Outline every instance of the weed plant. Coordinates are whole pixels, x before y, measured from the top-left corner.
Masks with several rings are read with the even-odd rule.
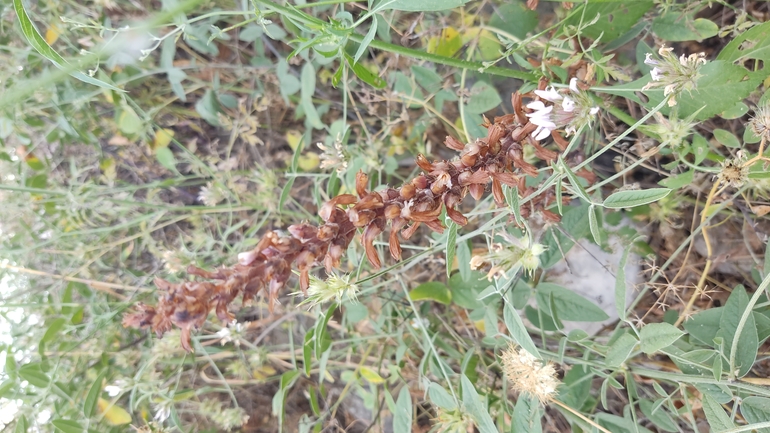
[[[30,2],[10,0],[0,4],[0,216],[0,350],[0,428],[17,432],[481,432],[770,432],[770,383],[766,341],[770,335],[767,151],[770,134],[770,30],[768,2],[715,1],[325,0]],[[596,293],[580,294],[578,276],[587,273]],[[600,293],[602,275],[610,275],[612,290]]]

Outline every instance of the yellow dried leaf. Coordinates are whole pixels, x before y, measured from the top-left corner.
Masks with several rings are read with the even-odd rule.
[[[253,371],[253,378],[259,380],[264,380],[269,377],[274,376],[277,372],[272,366],[268,365],[262,365]]]
[[[304,171],[312,171],[320,165],[320,158],[318,154],[314,152],[307,152],[306,154],[302,155],[298,158],[298,166]]]
[[[481,332],[486,334],[486,330],[484,321],[483,319],[481,320],[475,321],[473,322],[475,327]]]
[[[360,367],[360,373],[363,378],[369,382],[375,384],[380,384],[386,382],[378,373],[371,369],[367,367]]]
[[[55,23],[52,23],[49,27],[46,32],[45,37],[46,42],[50,45],[54,43],[59,37],[61,33],[59,29]]]
[[[167,147],[169,145],[175,134],[174,130],[166,129],[161,129],[155,132],[155,136],[153,142],[153,150],[163,147]]]
[[[110,425],[122,425],[131,423],[132,419],[131,415],[127,411],[120,407],[112,404],[108,401],[100,397],[97,403],[99,412]]]
[[[458,31],[452,27],[445,27],[442,31],[440,36],[431,37],[428,42],[427,52],[440,55],[447,57],[452,57],[461,49],[463,44],[462,39]]]
[[[298,146],[302,139],[302,134],[295,130],[288,130],[285,137],[289,146],[295,151]]]
[[[759,205],[757,206],[752,206],[751,209],[757,216],[761,217],[769,213],[770,213],[770,206],[764,205]]]

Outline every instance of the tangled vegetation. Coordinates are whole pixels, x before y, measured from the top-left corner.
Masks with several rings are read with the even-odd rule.
[[[18,432],[215,432],[624,432],[769,431],[770,254],[765,254],[770,224],[767,142],[770,138],[770,3],[755,1],[603,0],[576,2],[521,0],[253,0],[249,2],[187,0],[36,3],[12,0],[2,8],[0,95],[0,345],[0,429]]]

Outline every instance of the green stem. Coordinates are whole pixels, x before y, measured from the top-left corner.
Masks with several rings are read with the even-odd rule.
[[[719,432],[720,433],[737,433],[747,431],[751,431],[755,430],[758,431],[764,428],[770,427],[770,421],[759,423],[754,424],[750,424]]]
[[[482,63],[452,58],[417,50],[377,40],[372,40],[369,44],[370,47],[384,51],[448,66],[478,71],[488,74],[534,82],[539,78],[535,75],[530,73],[494,66],[487,67]],[[279,13],[300,21],[311,26],[326,26],[327,24],[319,20],[313,18],[293,9],[277,4],[269,0],[255,0],[255,2],[263,5]],[[359,43],[363,42],[364,36],[359,35],[351,31],[348,36],[350,40]]]

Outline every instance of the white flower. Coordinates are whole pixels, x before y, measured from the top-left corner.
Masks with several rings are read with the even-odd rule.
[[[527,104],[527,108],[534,111],[525,115],[537,126],[532,135],[538,141],[547,138],[554,130],[563,129],[569,134],[573,134],[580,128],[590,123],[598,112],[599,108],[593,105],[591,98],[577,87],[578,80],[574,76],[570,81],[569,88],[570,94],[565,94],[550,86],[543,90],[535,90],[534,92],[540,99]],[[549,102],[554,105],[546,105],[543,101]]]
[[[236,321],[234,321],[229,324],[218,331],[215,335],[219,337],[221,345],[223,345],[231,341],[233,341],[236,346],[240,346],[241,337],[243,332],[246,328],[244,325],[244,323],[239,323]],[[248,325],[248,321],[247,323],[245,325]]]
[[[651,53],[647,53],[644,63],[655,67],[650,72],[651,80],[642,90],[647,90],[654,87],[664,87],[664,96],[670,96],[668,100],[668,105],[672,106],[676,105],[678,96],[684,91],[690,92],[697,88],[697,82],[700,77],[699,70],[706,62],[704,53],[692,54],[688,56],[682,55],[678,58],[672,53],[673,49],[668,47],[663,46],[658,50],[661,60],[654,60]]]

